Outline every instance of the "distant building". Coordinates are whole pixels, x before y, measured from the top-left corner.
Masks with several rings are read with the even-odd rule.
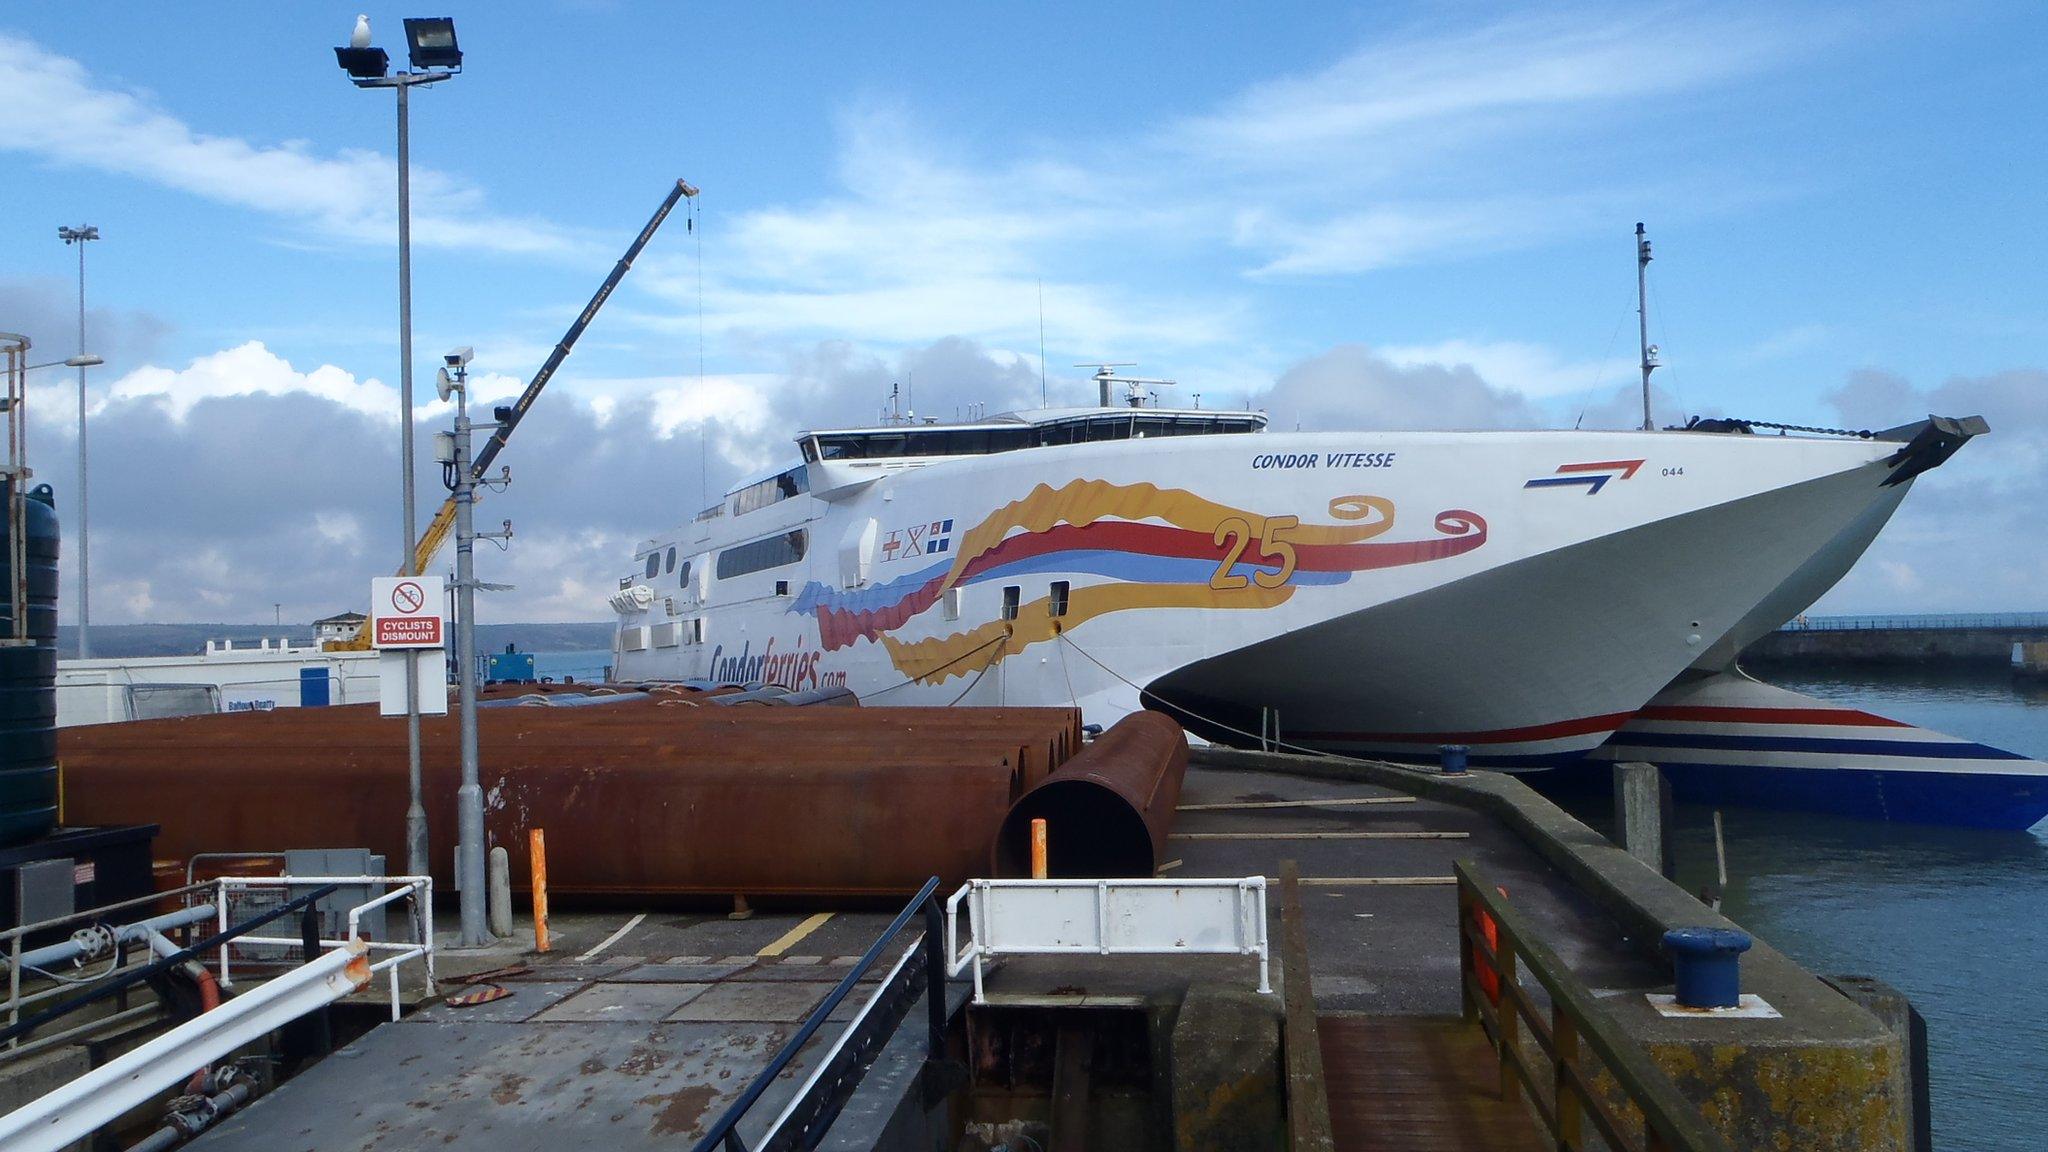
[[[316,641],[323,643],[332,642],[344,642],[352,639],[360,633],[368,618],[364,614],[356,612],[345,612],[314,621],[313,625]]]

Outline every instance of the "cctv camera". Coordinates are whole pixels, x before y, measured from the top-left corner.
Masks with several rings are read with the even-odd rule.
[[[464,346],[452,350],[444,356],[444,360],[450,367],[466,367],[473,358],[473,348],[469,346]]]

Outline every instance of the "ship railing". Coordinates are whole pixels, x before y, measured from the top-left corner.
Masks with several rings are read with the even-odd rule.
[[[881,1051],[909,1015],[921,994],[928,1000],[925,1061],[944,1061],[948,1015],[942,912],[936,895],[940,880],[932,876],[815,1008],[746,1089],[695,1144],[692,1152],[758,1152],[816,1147]],[[823,1027],[862,977],[879,963],[895,939],[920,916],[924,932],[905,946],[876,988],[840,1032],[789,1101],[750,1144],[737,1130],[758,1102]]]
[[[1497,1056],[1500,1098],[1511,1101],[1523,1093],[1559,1150],[1604,1146],[1587,1140],[1588,1121],[1606,1148],[1622,1152],[1732,1152],[1732,1146],[1710,1126],[1642,1046],[1624,1035],[1555,951],[1541,941],[1527,918],[1482,876],[1475,863],[1456,861],[1461,987],[1465,1020],[1480,1024]],[[1518,977],[1525,970],[1547,992],[1548,1008],[1539,1006]],[[1595,1085],[1595,1066],[1588,1052],[1616,1085],[1612,1094]]]

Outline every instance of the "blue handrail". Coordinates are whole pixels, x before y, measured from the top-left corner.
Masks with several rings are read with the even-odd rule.
[[[813,1037],[868,970],[873,967],[890,943],[921,910],[927,919],[923,945],[929,1014],[929,1057],[936,1058],[942,1051],[947,1013],[945,999],[946,974],[939,906],[936,895],[941,879],[933,875],[844,976],[819,1003],[758,1076],[693,1147],[692,1152],[717,1152],[722,1144],[728,1152],[745,1152],[746,1148],[736,1130],[739,1122]]]

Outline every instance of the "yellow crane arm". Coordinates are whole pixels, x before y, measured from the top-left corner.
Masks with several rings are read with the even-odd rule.
[[[472,464],[472,475],[480,478],[605,302],[674,207],[684,198],[695,198],[699,189],[679,179],[531,380],[515,404],[497,411],[495,428]],[[424,573],[453,529],[457,505],[452,493],[431,519],[414,548],[410,573]],[[366,650],[372,646],[367,626],[351,640],[328,642],[329,650]]]

